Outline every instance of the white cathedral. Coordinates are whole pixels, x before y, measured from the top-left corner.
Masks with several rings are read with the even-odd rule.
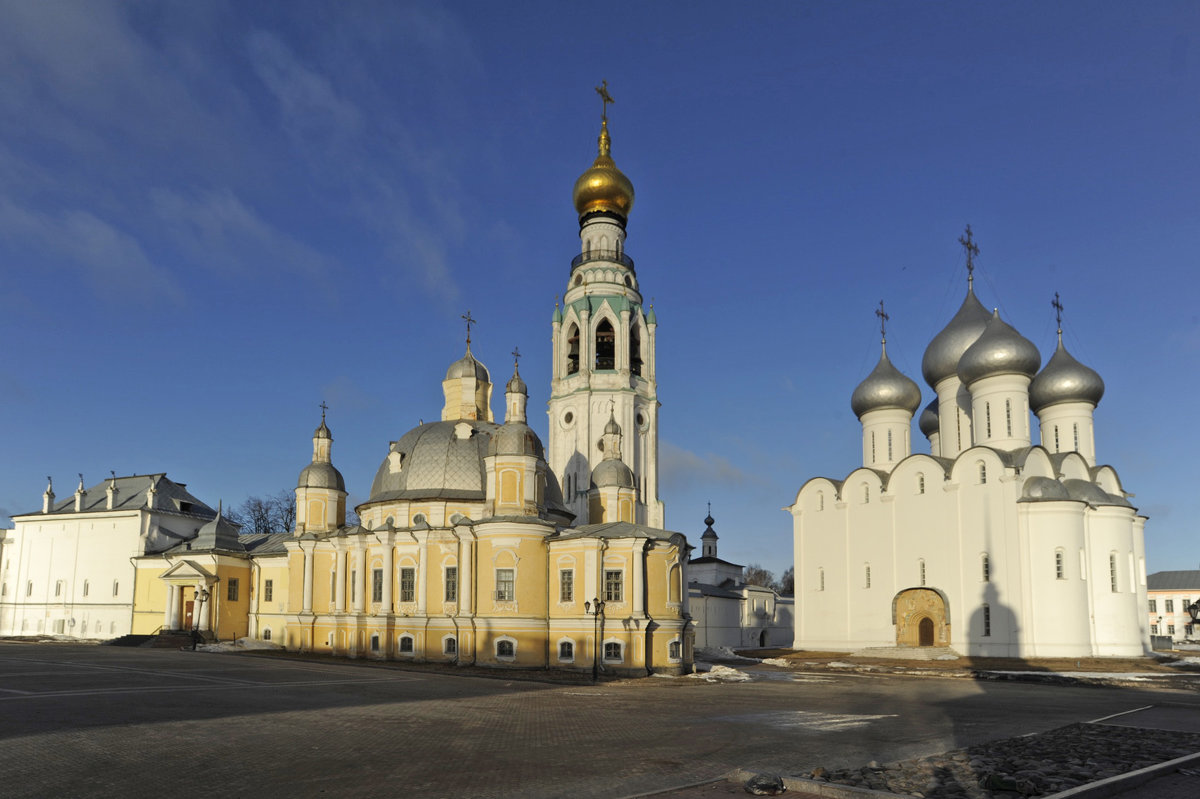
[[[922,411],[918,424],[930,447],[930,455],[911,451],[912,418],[921,404],[921,388],[889,362],[885,343],[877,366],[852,394],[850,406],[862,424],[862,466],[841,479],[813,477],[800,488],[793,506],[796,605],[795,648],[883,654],[892,647],[944,647],[963,655],[1025,657],[1138,656],[1149,650],[1143,516],[1132,506],[1113,466],[1097,464],[1092,416],[1105,388],[1099,375],[1069,354],[1062,343],[1060,303],[1057,348],[1042,370],[1039,349],[993,312],[988,313],[973,292],[973,255],[978,253],[967,228],[968,291],[961,307],[923,353],[922,374],[937,396]],[[1040,444],[1032,444],[1030,412],[1037,416]]]

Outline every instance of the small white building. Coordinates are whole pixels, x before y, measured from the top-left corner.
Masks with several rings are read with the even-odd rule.
[[[929,442],[930,454],[913,453],[910,441],[913,416],[922,401],[919,386],[892,365],[884,348],[876,368],[853,392],[850,405],[862,424],[862,466],[839,479],[815,477],[803,484],[789,510],[795,523],[796,648],[847,651],[876,647],[941,646],[974,656],[1142,656],[1149,644],[1143,528],[1146,520],[1131,504],[1114,467],[1097,464],[1092,415],[1105,389],[1099,375],[1066,352],[1060,329],[1056,350],[1043,369],[1037,348],[977,300],[970,280],[962,307],[925,350],[922,373],[935,394],[918,423]],[[1031,410],[1040,426],[1040,444],[1032,443]],[[968,271],[974,250],[968,228]]]
[[[689,591],[689,606],[695,631],[695,646],[701,648],[757,648],[792,645],[795,601],[767,587],[744,583],[744,567],[717,557],[717,535],[712,527],[715,521],[710,513],[705,520],[706,528],[701,537],[702,551],[701,557],[690,559],[688,567]]]
[[[199,528],[216,515],[216,511],[190,494],[184,485],[159,474],[115,477],[85,489],[82,477],[73,495],[58,502],[51,482],[44,493],[42,511],[13,515],[14,529],[8,532],[0,558],[0,635],[50,634],[103,640],[131,632],[136,577],[132,558],[161,551],[196,536]]]
[[[1194,603],[1200,603],[1200,570],[1182,570],[1178,571],[1161,571],[1149,575],[1147,579],[1149,626],[1151,635],[1168,637],[1174,642],[1200,638],[1200,630],[1193,629],[1193,620],[1187,609]]]

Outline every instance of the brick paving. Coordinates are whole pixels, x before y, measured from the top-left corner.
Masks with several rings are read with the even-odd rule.
[[[1150,704],[1155,694],[1127,689],[1062,687],[849,675],[808,675],[737,684],[712,684],[690,679],[649,679],[591,686],[346,663],[87,646],[0,644],[0,793],[6,797],[210,795],[216,789],[225,797],[297,796],[622,797],[707,780],[737,768],[799,774],[819,765],[851,766],[927,755],[974,743],[1053,728]],[[1180,695],[1197,706],[1200,697]]]

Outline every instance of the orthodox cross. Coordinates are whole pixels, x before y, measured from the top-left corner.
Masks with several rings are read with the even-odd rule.
[[[1054,299],[1051,304],[1056,311],[1056,317],[1058,332],[1061,336],[1061,329],[1062,313],[1064,308],[1059,298],[1059,293],[1055,291]]]
[[[880,320],[881,339],[886,343],[886,323],[890,318],[884,309],[884,302],[881,300],[879,304],[879,308],[874,311],[874,313]]]
[[[516,372],[519,365],[519,358],[522,356],[519,352],[519,347],[515,347],[511,354],[513,355],[514,359],[514,372]]]
[[[471,325],[477,323],[476,320],[471,317],[471,313],[469,310],[464,314],[459,317],[466,322],[467,330],[467,336],[466,341],[468,349],[471,342]]]
[[[322,410],[322,421],[324,424],[326,416],[326,412],[328,408],[327,404],[323,400],[319,406]]]
[[[609,93],[607,87],[607,81],[603,80],[601,86],[595,87],[595,91],[602,97],[602,120],[607,121],[607,105],[615,102]]]
[[[980,250],[973,240],[971,228],[968,223],[965,232],[965,237],[959,237],[958,242],[965,248],[968,273],[968,280],[969,286],[973,283],[974,257],[979,255]]]

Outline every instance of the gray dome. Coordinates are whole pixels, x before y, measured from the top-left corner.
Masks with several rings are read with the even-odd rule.
[[[1080,401],[1097,406],[1104,392],[1104,384],[1098,372],[1082,364],[1069,354],[1063,345],[1060,332],[1056,350],[1040,373],[1035,377],[1030,386],[1030,407],[1036,414],[1044,408],[1058,403]]]
[[[485,499],[485,458],[492,435],[501,427],[493,423],[474,420],[457,420],[428,423],[418,426],[395,442],[376,474],[368,502],[390,499]],[[469,427],[469,435],[461,439],[456,432],[461,424]],[[393,460],[399,460],[399,470],[392,469]]]
[[[922,363],[922,374],[927,384],[934,389],[941,380],[956,374],[960,358],[982,333],[989,319],[989,314],[973,293],[973,288],[968,288],[967,294],[958,311],[948,324],[934,338],[925,351]]]
[[[632,472],[623,461],[614,458],[602,461],[592,472],[592,484],[597,487],[607,487],[634,488],[634,477]]]
[[[314,431],[314,438],[332,440],[331,432],[323,417],[321,425]]]
[[[922,434],[927,438],[940,431],[938,408],[938,401],[936,396],[923,410],[920,415],[918,424]]]
[[[487,452],[492,455],[525,455],[534,456],[540,459],[544,459],[544,449],[536,433],[526,423],[510,422],[505,424],[493,433]]]
[[[343,492],[345,488],[343,476],[331,463],[315,462],[303,469],[298,478],[297,488],[316,488],[335,489]]]
[[[479,380],[490,382],[490,375],[485,366],[474,358],[468,347],[466,354],[460,359],[451,364],[446,373],[446,380],[468,377],[473,377]]]
[[[851,398],[851,408],[859,419],[867,412],[887,408],[896,408],[905,410],[909,415],[913,414],[920,405],[921,393],[919,386],[893,366],[887,356],[885,345],[879,361],[870,375],[855,388]]]
[[[525,383],[515,371],[514,374],[510,379],[506,385],[506,393],[516,393],[528,395],[527,387]]]
[[[605,435],[613,434],[617,435],[621,435],[622,431],[611,412],[610,413],[610,419],[607,423],[603,431]]]
[[[1052,501],[1067,500],[1071,498],[1067,489],[1062,483],[1053,478],[1042,476],[1033,476],[1026,480],[1023,487],[1022,500],[1035,501]]]
[[[963,354],[958,363],[957,372],[960,379],[969,385],[982,378],[1005,374],[1020,374],[1031,378],[1036,374],[1042,358],[1035,345],[1000,318],[997,309],[988,322],[984,331]]]
[[[1062,481],[1070,495],[1072,499],[1080,500],[1093,505],[1115,505],[1133,507],[1124,497],[1115,496],[1106,492],[1098,485],[1090,481],[1079,479],[1067,479]]]

